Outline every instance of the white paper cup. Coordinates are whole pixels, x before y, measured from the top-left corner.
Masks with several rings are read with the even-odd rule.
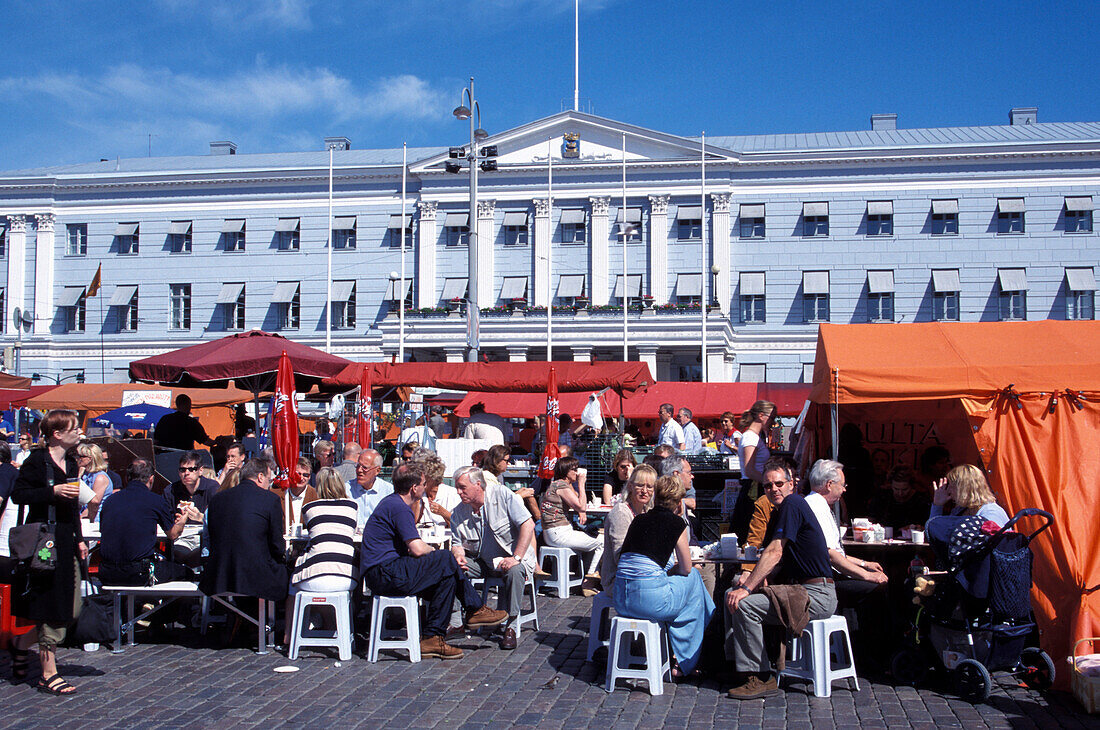
[[[924,544],[925,540],[925,534],[923,530],[913,530],[911,533],[911,539],[914,544]]]
[[[591,506],[596,508],[600,507],[602,502],[602,498],[598,496],[593,496],[591,502]]]

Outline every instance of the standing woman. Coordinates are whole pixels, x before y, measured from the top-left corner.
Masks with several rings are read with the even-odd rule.
[[[612,463],[612,468],[602,488],[602,503],[610,506],[616,498],[621,496],[625,498],[625,487],[637,463],[632,450],[628,448],[623,448],[616,453]]]
[[[741,434],[735,427],[735,417],[732,412],[726,411],[720,417],[720,428],[715,430],[715,441],[717,442],[719,453],[726,454],[734,454],[739,452],[739,443],[741,438]]]
[[[92,490],[93,495],[86,507],[86,516],[89,521],[95,522],[102,503],[113,491],[113,484],[107,473],[107,462],[101,449],[98,445],[91,443],[81,443],[76,448],[75,457],[79,470],[80,481]]]
[[[25,460],[10,499],[15,503],[29,506],[24,522],[44,522],[52,518],[56,520],[57,566],[52,572],[30,578],[27,593],[13,597],[13,614],[38,623],[37,637],[42,674],[35,687],[40,691],[56,695],[71,694],[77,690],[57,674],[56,647],[64,640],[66,629],[80,612],[82,565],[87,558],[88,548],[82,537],[80,522],[78,472],[77,461],[67,453],[78,444],[82,435],[76,413],[68,410],[52,410],[39,425],[47,448],[34,450]],[[27,677],[26,646],[13,654],[13,675],[18,681]]]
[[[759,495],[759,490],[753,488],[754,484],[764,484],[763,467],[770,457],[770,450],[767,444],[768,431],[774,419],[775,411],[775,403],[759,400],[743,413],[738,424],[741,436],[738,448],[742,487],[735,506],[731,520],[731,530],[740,535],[746,535],[751,517],[755,500]]]

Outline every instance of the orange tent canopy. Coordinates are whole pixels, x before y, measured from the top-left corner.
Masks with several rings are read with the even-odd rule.
[[[498,392],[537,392],[546,393],[550,367],[555,367],[559,392],[593,391],[608,387],[616,391],[631,392],[653,383],[654,379],[644,362],[590,362],[556,361],[550,362],[425,363],[415,362],[393,363],[352,363],[336,376],[326,379],[322,385],[328,389],[359,386],[364,368],[370,370],[370,382],[374,389],[404,386],[423,386],[454,390]]]

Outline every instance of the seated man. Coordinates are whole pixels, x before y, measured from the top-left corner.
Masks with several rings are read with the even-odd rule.
[[[726,593],[726,603],[731,627],[726,635],[726,653],[740,677],[738,685],[728,691],[729,698],[746,700],[764,697],[777,693],[777,680],[771,673],[771,666],[764,649],[763,624],[780,625],[781,619],[769,595],[755,592],[767,580],[772,584],[783,583],[802,584],[809,600],[809,619],[814,620],[832,616],[837,602],[832,570],[822,531],[811,509],[801,495],[791,494],[779,505],[773,539],[766,546],[755,569],[741,584]],[[845,486],[842,479],[839,483],[830,482],[829,487],[836,490],[838,499]],[[781,559],[783,563],[782,575],[777,572]]]
[[[399,466],[394,472],[393,493],[384,497],[373,511],[364,529],[361,546],[360,571],[373,593],[388,596],[419,596],[425,600],[427,616],[421,630],[421,656],[455,659],[463,657],[463,651],[444,642],[456,593],[467,612],[466,627],[473,628],[500,625],[507,617],[507,612],[491,610],[484,605],[450,550],[435,550],[422,540],[416,528],[411,505],[423,498],[425,486],[425,467],[416,461]]]
[[[195,509],[194,505],[186,505],[174,517],[165,500],[151,491],[155,472],[149,460],[139,458],[132,461],[127,474],[129,481],[125,488],[114,493],[111,499],[104,502],[100,515],[101,540],[99,547],[100,558],[99,577],[104,585],[146,586],[151,584],[150,577],[159,583],[183,579],[189,573],[185,566],[162,559],[156,552],[157,535],[156,529],[159,524],[169,540],[176,540],[182,533],[184,526]]]
[[[522,499],[508,488],[487,483],[480,468],[466,466],[456,471],[454,479],[461,502],[451,513],[452,551],[458,563],[471,578],[484,578],[495,572],[503,577],[503,595],[507,607],[508,619],[500,645],[502,649],[516,649],[518,622],[526,575],[532,575],[537,566],[534,544],[534,522]]]
[[[241,482],[235,487],[218,493],[211,499],[206,522],[210,553],[200,583],[200,589],[206,594],[235,593],[276,601],[286,599],[289,579],[285,563],[286,547],[283,536],[282,511],[278,498],[270,491],[275,469],[274,461],[268,455],[249,459],[241,469]]]
[[[179,458],[179,479],[164,490],[164,498],[171,513],[176,513],[181,503],[187,503],[194,507],[194,511],[189,511],[189,524],[202,524],[210,501],[219,488],[217,481],[201,475],[202,463],[202,455],[196,451],[185,451]],[[200,566],[201,556],[199,533],[192,536],[178,540],[173,544],[172,560],[194,568]]]
[[[746,545],[761,549],[771,540],[778,508],[786,497],[793,493],[794,487],[793,477],[788,466],[782,458],[772,457],[764,466],[762,473],[765,479],[762,485],[764,493],[755,503],[752,518],[750,522]]]
[[[931,502],[917,491],[912,470],[905,466],[895,466],[888,474],[886,483],[887,489],[876,490],[877,494],[871,501],[869,508],[871,518],[884,526],[892,527],[896,530],[923,526],[928,518]]]
[[[357,531],[362,531],[372,512],[383,498],[393,492],[392,485],[378,477],[382,464],[382,455],[374,449],[363,449],[360,454],[356,466],[356,476],[354,480],[348,482],[347,487],[348,497],[358,503],[357,521]]]
[[[298,481],[296,486],[288,490],[280,488],[273,488],[273,492],[279,499],[284,518],[284,527],[289,531],[290,525],[301,523],[301,513],[303,506],[319,498],[316,489],[311,485],[312,477],[310,459],[300,456],[296,469]],[[290,514],[286,513],[289,504]]]

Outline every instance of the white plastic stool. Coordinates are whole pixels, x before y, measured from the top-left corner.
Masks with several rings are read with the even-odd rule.
[[[602,591],[593,598],[591,613],[586,661],[591,661],[597,649],[601,647],[609,648],[611,638],[603,639],[603,626],[609,622],[613,609],[613,597],[608,591]],[[610,637],[610,630],[607,635]]]
[[[530,588],[531,600],[531,611],[525,612],[521,603],[516,624],[516,637],[519,638],[523,624],[528,623],[534,623],[534,630],[539,630],[536,596],[537,592],[533,574],[529,574],[524,569],[524,594]],[[501,598],[504,588],[504,583],[502,577],[472,578],[471,583],[475,589],[480,588],[483,604],[487,603],[490,588],[498,589],[497,600],[497,608],[501,609]]]
[[[849,678],[852,691],[859,691],[859,686],[852,651],[847,622],[843,616],[832,616],[828,618],[810,621],[800,637],[792,637],[788,645],[788,654],[784,671],[780,673],[779,680],[786,676],[812,681],[815,697],[830,697],[832,681]],[[833,668],[833,655],[835,655],[837,667]]]
[[[353,632],[350,617],[350,592],[314,592],[302,591],[296,594],[293,610],[293,620],[288,658],[292,660],[297,659],[300,647],[321,646],[337,646],[341,662],[351,660]],[[317,632],[310,629],[307,615],[311,609],[319,609],[323,607],[332,607],[335,613],[336,627],[334,634],[324,631]]]
[[[553,586],[559,598],[567,598],[571,588],[583,584],[583,562],[579,554],[570,548],[544,546],[539,549],[539,561],[544,570],[550,574],[551,578],[545,582]],[[576,577],[570,572],[571,561],[575,558],[578,566]],[[546,570],[545,566],[547,559],[552,559],[554,563],[551,570]]]
[[[663,695],[663,679],[672,680],[670,654],[667,638],[667,633],[661,625],[653,621],[615,616],[611,623],[611,636],[607,667],[607,681],[605,690],[609,693],[613,691],[618,679],[643,679],[648,681],[650,695]],[[631,639],[634,635],[640,637],[644,643],[645,656],[636,656],[631,653]],[[631,669],[630,664],[645,663],[643,669]],[[660,665],[655,660],[656,656],[660,656]]]
[[[375,595],[372,600],[371,629],[368,656],[368,661],[377,662],[380,649],[404,649],[408,651],[411,663],[421,661],[420,644],[419,605],[417,597],[413,596],[399,597],[391,597]],[[395,638],[395,632],[388,632],[384,627],[384,611],[392,608],[404,611],[406,627],[405,638]]]

